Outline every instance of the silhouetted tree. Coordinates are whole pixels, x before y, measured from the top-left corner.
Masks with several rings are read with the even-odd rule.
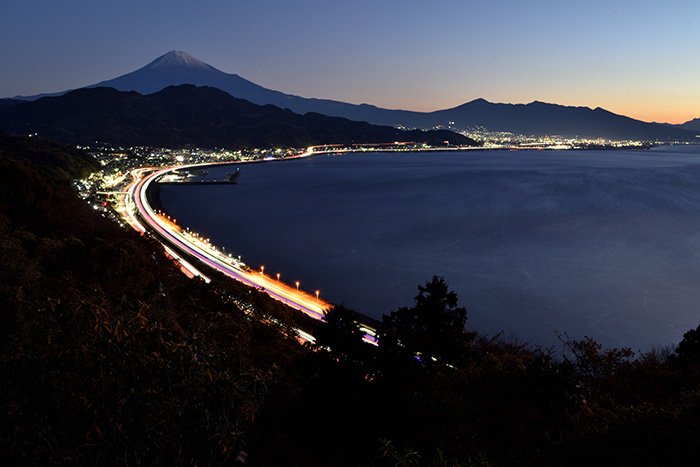
[[[676,348],[675,353],[679,361],[685,364],[695,364],[700,363],[700,324],[696,329],[692,329],[686,332],[683,336],[683,338]]]
[[[448,286],[443,277],[435,276],[424,285],[418,287],[419,293],[415,298],[415,305],[411,307],[401,307],[388,316],[384,315],[380,333],[380,347],[389,352],[400,353],[421,354],[421,361],[427,361],[432,357],[450,362],[458,360],[472,335],[465,331],[466,309],[458,306],[458,298],[456,292],[448,290]]]
[[[325,324],[319,327],[316,333],[316,345],[330,348],[336,355],[343,356],[355,359],[361,359],[365,352],[367,344],[363,343],[362,339],[364,334],[360,329],[354,317],[355,313],[343,305],[336,305],[327,312],[324,319]]]

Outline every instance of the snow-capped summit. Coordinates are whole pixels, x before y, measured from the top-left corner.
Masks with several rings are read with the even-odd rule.
[[[224,72],[204,62],[184,51],[172,50],[160,56],[146,65],[132,72],[88,86],[85,88],[110,87],[122,91],[135,91],[142,94],[150,94],[161,90],[169,86],[188,84],[218,88],[236,97],[261,105],[270,104],[289,109],[300,114],[311,112],[363,121],[370,121],[373,113],[389,113],[389,117],[383,117],[379,123],[384,124],[394,124],[396,120],[394,115],[395,111],[381,109],[367,105],[356,105],[324,99],[305,98],[265,88],[243,78],[237,74]],[[16,99],[34,100],[47,96],[60,96],[69,91],[28,96],[16,96]]]
[[[143,68],[171,67],[176,66],[207,69],[214,69],[211,66],[184,51],[173,50],[157,58]]]
[[[141,68],[116,78],[98,83],[88,87],[111,87],[123,91],[136,91],[143,94],[151,94],[171,85],[190,84],[198,86],[209,86],[224,90],[235,96],[250,100],[256,103],[261,102],[267,103],[270,99],[269,94],[276,92],[268,90],[246,80],[237,75],[223,72],[183,51],[173,50],[157,58]]]

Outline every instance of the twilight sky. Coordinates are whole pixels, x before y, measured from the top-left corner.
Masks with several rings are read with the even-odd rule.
[[[130,72],[172,49],[184,50],[223,71],[235,73],[266,87],[307,97],[321,97],[356,103],[367,102],[384,107],[417,110],[435,110],[455,106],[479,97],[495,102],[525,103],[535,100],[571,105],[598,106],[642,120],[680,123],[700,116],[700,2],[693,0],[361,0],[344,1],[315,0],[0,0],[0,97],[58,91],[83,86]]]

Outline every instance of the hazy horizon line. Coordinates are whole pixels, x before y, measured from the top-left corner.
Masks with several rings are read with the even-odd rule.
[[[614,106],[574,103],[570,101],[556,101],[545,99],[535,98],[524,100],[509,101],[501,98],[488,98],[481,95],[451,104],[429,108],[425,106],[403,106],[380,104],[365,101],[359,102],[357,100],[315,95],[309,96],[293,91],[289,91],[261,84],[236,72],[226,71],[198,58],[186,51],[179,49],[172,49],[167,52],[130,71],[124,72],[116,76],[102,79],[94,83],[64,89],[56,91],[42,91],[34,93],[24,93],[11,96],[6,95],[0,99],[24,99],[37,96],[48,97],[55,94],[61,94],[80,89],[87,88],[103,81],[107,81],[136,71],[172,52],[183,52],[224,73],[236,75],[261,87],[291,95],[312,99],[329,100],[356,105],[369,105],[383,109],[424,113],[429,113],[458,107],[479,100],[484,100],[492,104],[513,105],[527,105],[535,103],[540,103],[570,107],[586,108],[592,110],[600,108],[615,114],[647,123],[654,123],[674,125],[678,125],[689,122],[700,117],[700,110],[697,115],[693,115],[667,120],[661,120],[644,116],[635,116],[635,113],[628,113],[623,111],[615,110]]]

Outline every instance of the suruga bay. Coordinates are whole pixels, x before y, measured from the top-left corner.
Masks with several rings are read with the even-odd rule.
[[[264,264],[269,275],[279,274],[289,283],[301,282],[309,290],[320,289],[328,302],[341,303],[375,319],[413,301],[418,286],[434,275],[443,276],[468,310],[468,327],[484,333],[510,335],[537,345],[560,345],[559,336],[591,337],[608,346],[630,346],[637,351],[673,344],[700,320],[700,160],[700,146],[666,146],[648,150],[420,152],[326,155],[296,160],[244,165],[237,185],[209,184],[162,185],[160,193],[161,206],[181,224],[241,257],[251,268]],[[230,166],[210,167],[202,179],[220,179],[232,170]]]

